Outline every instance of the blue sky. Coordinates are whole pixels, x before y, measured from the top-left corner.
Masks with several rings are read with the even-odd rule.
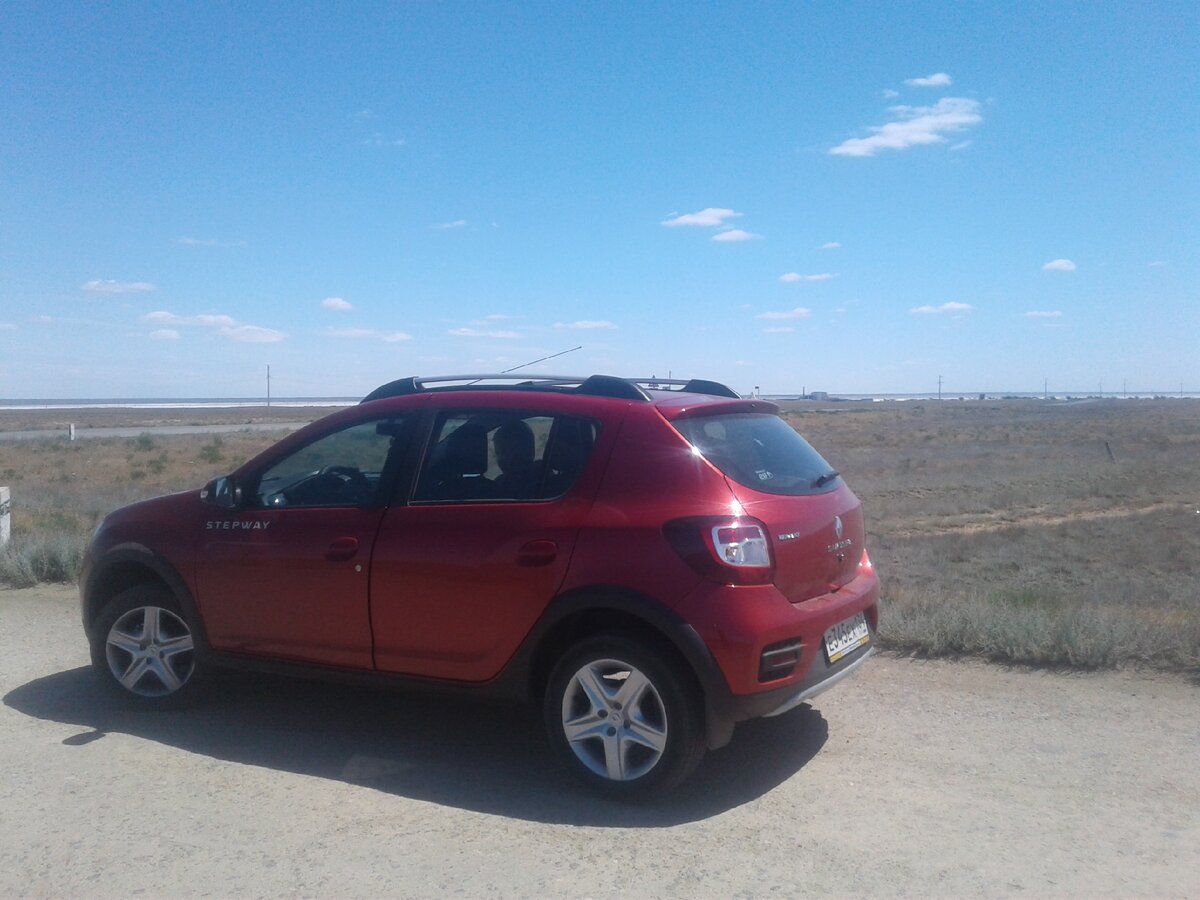
[[[579,345],[582,349],[528,371],[718,378],[743,391],[931,392],[942,375],[947,392],[1038,390],[1200,390],[1200,7],[1193,3],[265,4],[69,4],[13,0],[0,6],[0,398],[261,396],[268,363],[276,396],[355,396],[400,375],[495,371]]]

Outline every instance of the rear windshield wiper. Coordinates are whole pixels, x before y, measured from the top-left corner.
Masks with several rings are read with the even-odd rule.
[[[831,470],[814,479],[810,486],[812,488],[819,488],[832,481],[839,476],[839,472],[835,470]]]

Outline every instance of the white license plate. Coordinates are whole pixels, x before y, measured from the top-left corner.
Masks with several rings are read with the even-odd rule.
[[[868,627],[863,612],[834,626],[825,633],[824,639],[828,660],[831,665],[855,649],[868,643],[870,639]]]

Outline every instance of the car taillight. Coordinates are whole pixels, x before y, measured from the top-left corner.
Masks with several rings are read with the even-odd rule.
[[[859,571],[869,571],[874,569],[873,565],[865,548],[858,564]]]
[[[712,539],[718,558],[728,565],[742,567],[752,567],[771,566],[765,533],[759,525],[736,524],[712,528]]]
[[[703,518],[675,519],[664,526],[664,534],[675,551],[699,574],[708,579],[722,584],[745,585],[770,583],[773,578],[773,563],[766,530],[762,523],[750,518]]]

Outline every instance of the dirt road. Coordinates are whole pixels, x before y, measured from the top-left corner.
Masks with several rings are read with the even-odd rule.
[[[189,712],[150,714],[129,711],[100,694],[89,672],[72,589],[57,587],[0,593],[0,896],[567,896],[698,897],[828,895],[1194,896],[1200,893],[1200,687],[1183,678],[1032,673],[972,664],[876,658],[855,678],[787,716],[740,726],[731,746],[711,755],[681,792],[656,805],[633,807],[595,801],[556,771],[531,712],[280,680],[228,679],[215,699]]]

